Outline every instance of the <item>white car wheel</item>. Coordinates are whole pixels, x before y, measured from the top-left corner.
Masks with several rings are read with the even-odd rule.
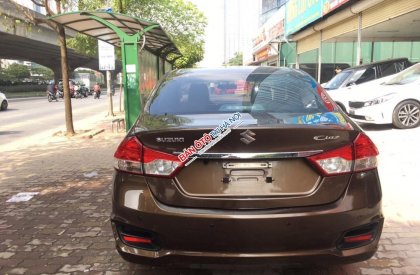
[[[393,124],[396,128],[403,129],[414,128],[420,125],[420,105],[418,102],[411,100],[407,100],[409,101],[404,101],[398,104],[394,111],[393,116]]]
[[[5,100],[3,100],[2,104],[1,102],[0,110],[6,110],[8,106],[8,102]]]

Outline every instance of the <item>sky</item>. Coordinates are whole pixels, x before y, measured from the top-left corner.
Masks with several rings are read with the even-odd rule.
[[[223,13],[224,1],[222,0],[189,0],[193,3],[204,13],[207,18],[207,22],[205,42],[205,54],[204,59],[197,65],[200,67],[221,66],[224,60],[224,31]]]
[[[226,4],[227,10],[227,27],[226,32],[227,40],[226,59],[233,57],[235,52],[243,47],[242,51],[251,51],[252,45],[252,38],[256,36],[257,31],[260,6],[260,1],[256,0],[228,0]],[[205,52],[204,59],[197,65],[201,67],[222,66],[225,57],[224,42],[224,0],[188,0],[197,6],[204,14],[207,18],[208,24],[206,28],[205,43]]]

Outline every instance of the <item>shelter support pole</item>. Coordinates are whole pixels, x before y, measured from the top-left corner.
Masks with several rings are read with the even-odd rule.
[[[358,24],[357,41],[357,56],[356,65],[360,65],[362,63],[361,56],[361,52],[362,34],[362,13],[359,13],[358,16]]]
[[[321,77],[322,61],[322,29],[320,32],[320,37],[318,53],[318,70],[317,79],[318,83],[321,83]]]
[[[122,52],[123,81],[124,91],[124,103],[126,126],[126,130],[128,131],[134,123],[137,117],[140,113],[142,104],[140,96],[139,85],[139,74],[140,76],[138,57],[138,43],[140,36],[138,33],[132,36],[126,35],[122,38],[121,48]]]

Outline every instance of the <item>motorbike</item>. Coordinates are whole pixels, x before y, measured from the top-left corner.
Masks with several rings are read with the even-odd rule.
[[[89,93],[89,89],[83,84],[81,84],[80,87],[80,92],[85,98],[88,97]]]
[[[80,86],[76,85],[74,85],[74,86],[73,90],[74,88],[73,97],[76,98],[83,98],[83,95],[81,91]]]
[[[52,91],[47,91],[47,96],[48,102],[52,102],[53,100],[58,101],[58,99],[56,93]]]
[[[100,97],[101,91],[100,90],[98,91],[94,91],[94,99],[99,99]]]
[[[63,90],[58,89],[57,92],[58,97],[60,98],[64,98],[64,94]]]

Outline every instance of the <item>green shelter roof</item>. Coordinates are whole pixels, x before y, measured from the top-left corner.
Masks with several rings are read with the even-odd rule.
[[[117,27],[122,31],[129,35],[136,34],[151,26],[156,25],[158,26],[149,30],[142,35],[145,36],[145,43],[144,48],[152,53],[161,57],[172,63],[176,59],[182,55],[177,48],[159,24],[138,18],[129,16],[128,15],[101,11],[99,12],[76,11],[50,17],[50,19],[70,29],[106,42],[115,46],[120,47],[120,37],[114,30],[90,17],[95,16],[105,20]],[[171,55],[171,59],[167,58],[170,53]],[[142,45],[142,40],[138,42]]]

